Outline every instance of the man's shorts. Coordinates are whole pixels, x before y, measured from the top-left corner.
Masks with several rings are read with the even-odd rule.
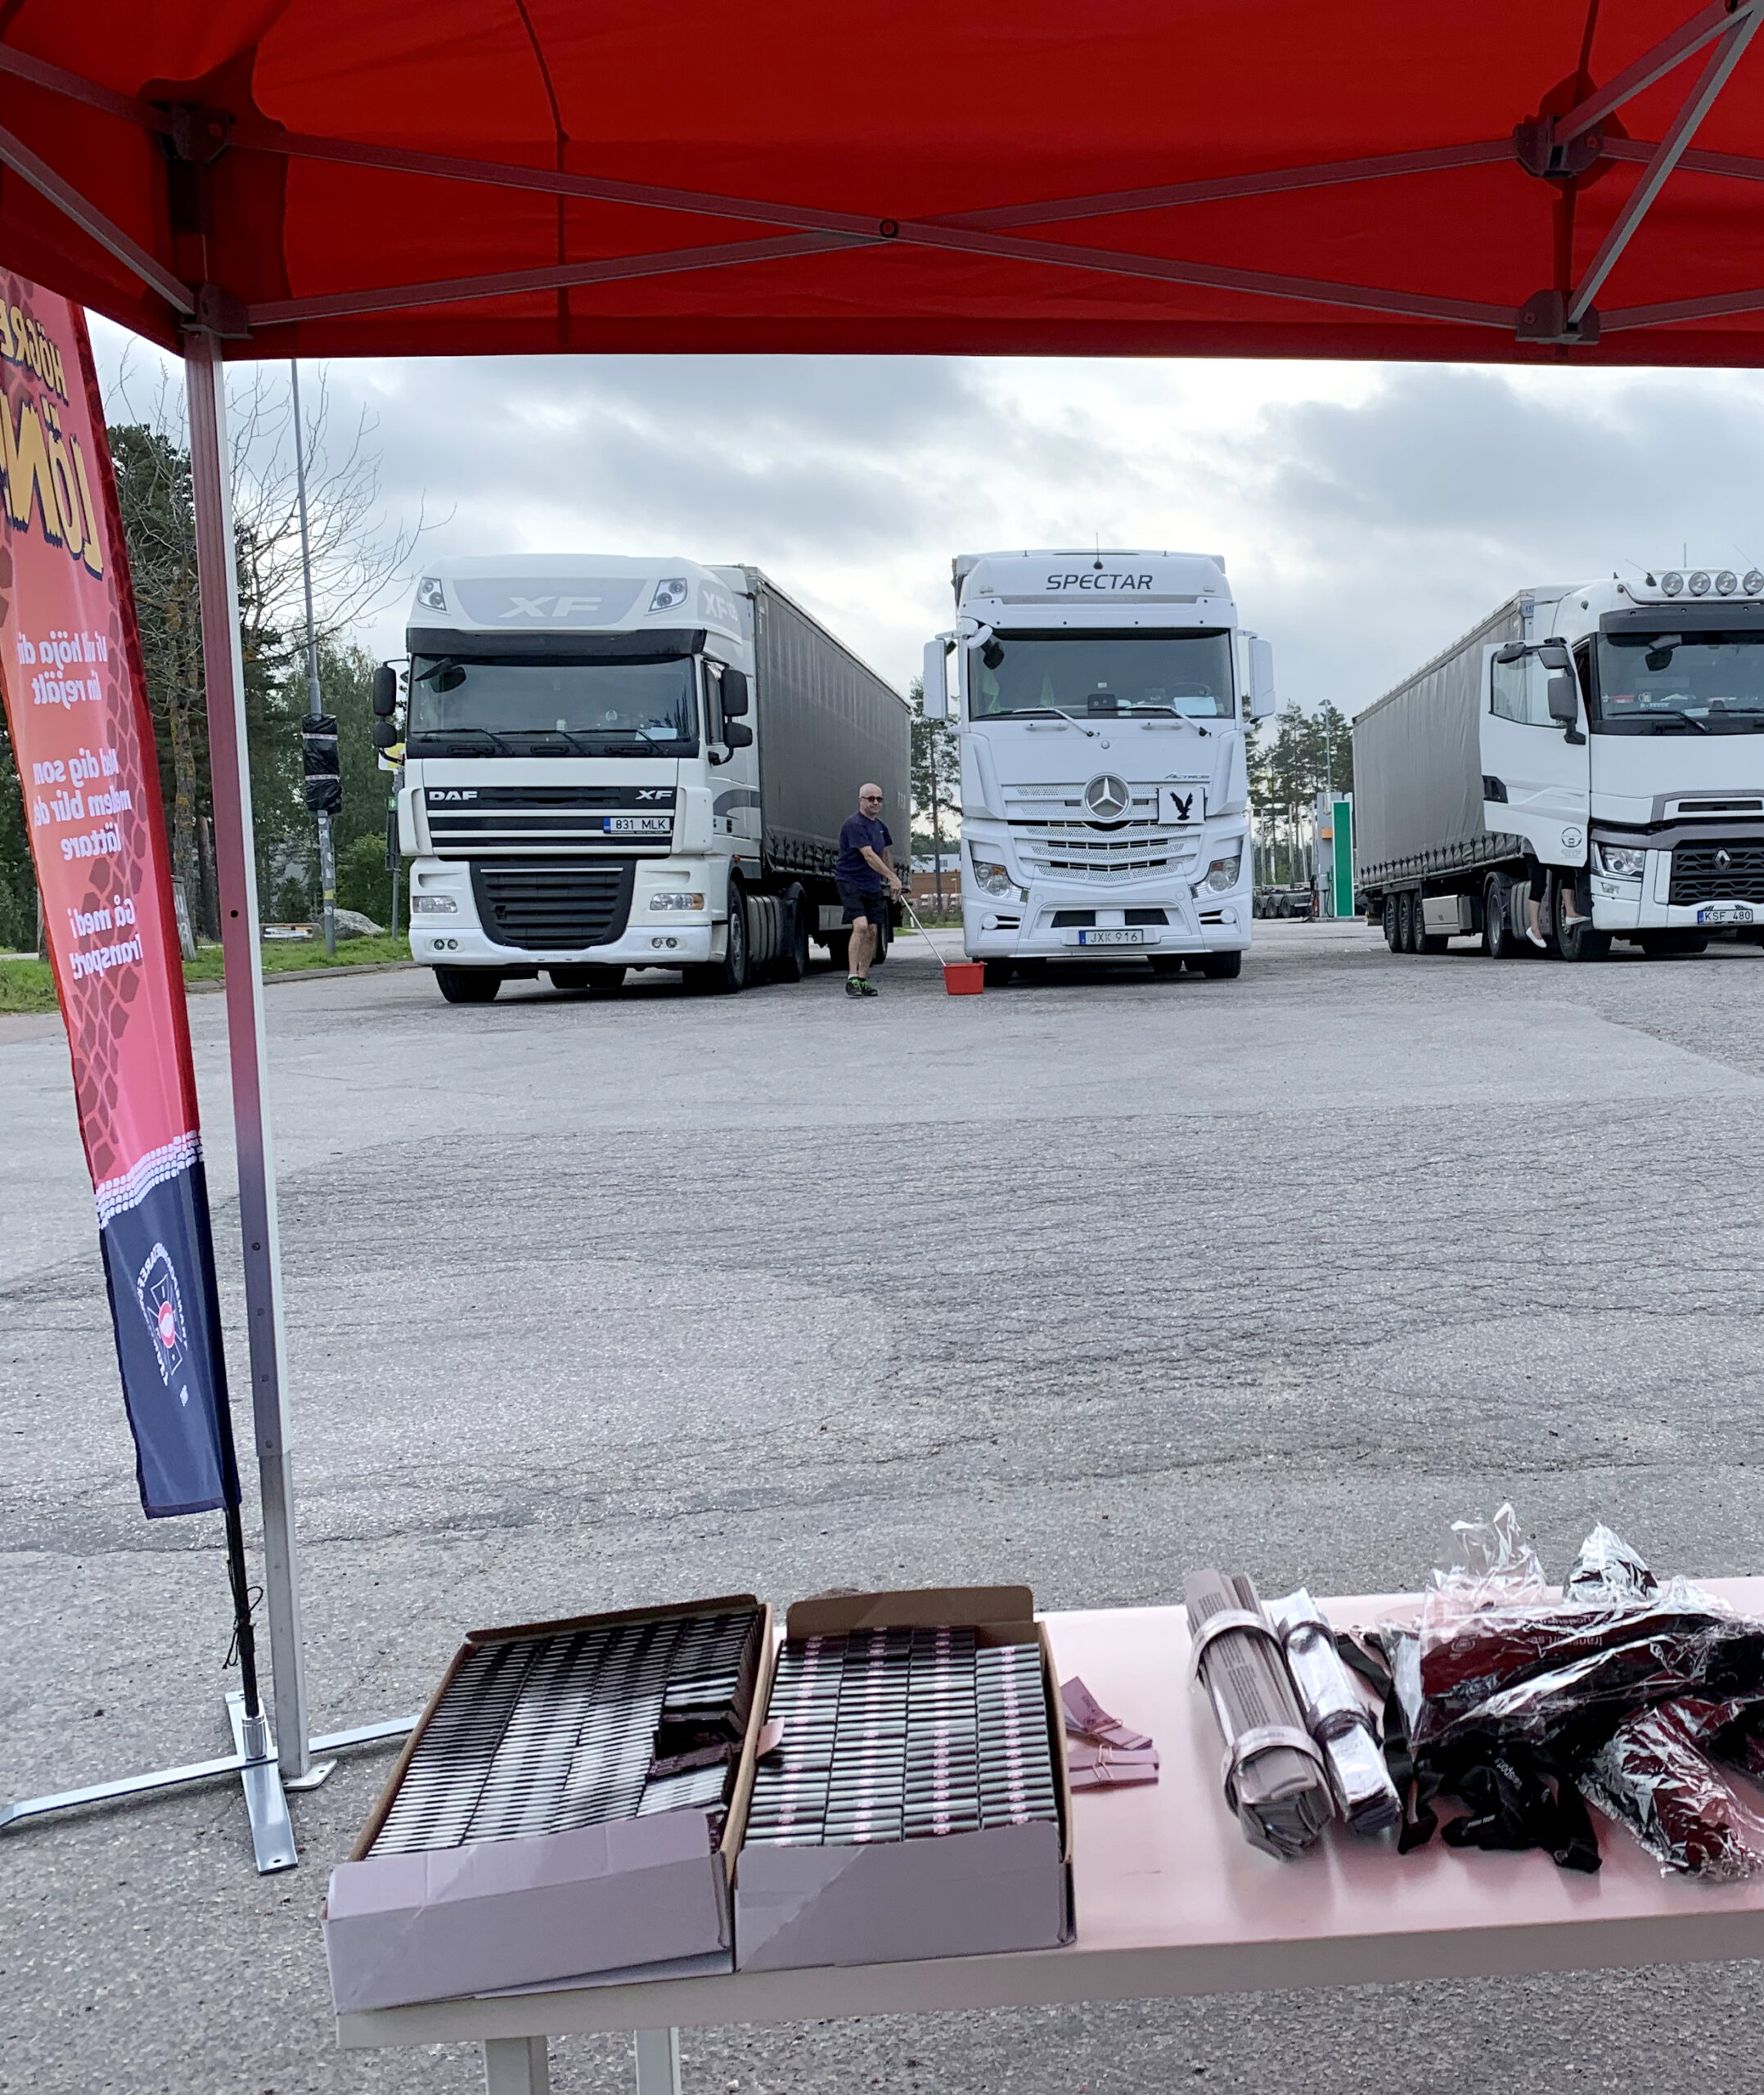
[[[874,926],[883,921],[884,896],[881,889],[862,889],[844,881],[836,884],[845,922],[848,926],[861,917]]]

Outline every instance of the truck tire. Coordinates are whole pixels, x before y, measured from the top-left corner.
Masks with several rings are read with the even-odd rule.
[[[737,993],[748,984],[748,944],[745,890],[740,882],[731,878],[729,888],[727,931],[724,958],[683,971],[690,986],[705,994],[727,995]]]
[[[494,1000],[502,985],[502,975],[493,970],[437,966],[434,971],[439,991],[445,1001],[455,1004],[483,1004]]]
[[[1183,972],[1184,964],[1182,957],[1176,955],[1148,955],[1148,965],[1152,974],[1156,977],[1165,978],[1178,976]]]
[[[584,993],[589,986],[589,970],[583,966],[551,967],[547,972],[553,989],[562,993]]]
[[[780,905],[785,913],[786,931],[784,952],[772,966],[773,978],[782,983],[796,983],[805,978],[809,968],[809,943],[808,925],[808,903],[800,885],[794,884],[779,897]]]
[[[1424,929],[1424,895],[1418,890],[1413,899],[1413,950],[1420,956],[1437,956],[1445,954],[1449,949],[1449,938],[1447,935],[1429,934]]]
[[[987,989],[1002,988],[1009,985],[1015,972],[1013,963],[1007,960],[988,960],[983,964],[983,984]]]
[[[1393,893],[1386,893],[1382,903],[1382,928],[1388,949],[1394,954],[1402,952],[1399,897]]]
[[[586,979],[585,985],[590,995],[603,997],[619,993],[623,989],[627,971],[622,966],[597,965],[585,967],[581,971]]]
[[[1706,950],[1708,942],[1707,935],[1687,930],[1643,933],[1640,941],[1644,953],[1649,959],[1700,954]]]
[[[1242,953],[1240,950],[1210,953],[1204,957],[1201,964],[1201,973],[1208,980],[1230,980],[1237,978],[1241,972]]]
[[[1393,899],[1396,913],[1396,939],[1394,950],[1402,954],[1412,954],[1414,951],[1415,911],[1414,907],[1415,898],[1412,890],[1403,890]]]
[[[1485,956],[1499,961],[1517,957],[1523,946],[1512,930],[1509,886],[1499,873],[1491,873],[1484,882],[1483,949]]]

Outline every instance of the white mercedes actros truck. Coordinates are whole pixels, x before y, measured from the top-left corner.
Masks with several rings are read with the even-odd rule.
[[[1764,569],[1673,570],[1519,592],[1445,652],[1357,715],[1353,727],[1357,877],[1362,906],[1396,952],[1442,953],[1453,936],[1479,935],[1484,953],[1497,958],[1531,951],[1528,903],[1539,902],[1537,930],[1546,948],[1571,962],[1604,958],[1618,939],[1654,956],[1700,952],[1717,932],[1764,939]]]
[[[924,684],[928,714],[949,717],[948,654],[954,652],[961,769],[964,944],[993,985],[1058,959],[1138,953],[1160,975],[1189,968],[1213,978],[1236,976],[1251,938],[1253,910],[1244,728],[1274,710],[1271,647],[1240,628],[1222,558],[1186,553],[1108,551],[1011,551],[959,556],[952,562],[957,624],[925,647]]]
[[[865,781],[880,783],[902,878],[910,864],[908,703],[754,568],[615,556],[510,556],[435,561],[419,582],[407,629],[407,673],[383,665],[376,682],[376,742],[403,750],[396,797],[401,849],[410,860],[410,948],[451,1002],[487,1002],[506,980],[547,975],[560,990],[612,992],[632,968],[679,969],[691,988],[731,993],[763,975],[795,981],[807,971],[811,938],[844,962],[844,931],[833,875],[840,827]]]

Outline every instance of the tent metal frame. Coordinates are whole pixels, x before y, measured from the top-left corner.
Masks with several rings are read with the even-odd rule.
[[[313,1740],[308,1731],[295,1521],[273,1146],[268,1120],[259,917],[226,444],[223,342],[306,319],[463,301],[767,262],[894,243],[1096,273],[1506,330],[1528,343],[1589,343],[1604,333],[1764,309],[1764,287],[1598,313],[1595,299],[1675,170],[1764,181],[1764,160],[1692,151],[1694,136],[1764,20],[1764,0],[1714,0],[1568,112],[1519,124],[1510,138],[1015,205],[915,223],[666,187],[240,125],[226,112],[155,106],[0,43],[0,72],[163,137],[178,158],[207,163],[228,150],[254,151],[778,228],[763,238],[245,305],[218,285],[187,285],[11,132],[0,127],[0,161],[172,308],[183,331],[238,1172],[254,1436],[259,1471],[273,1687],[275,1757],[260,1722],[247,1732],[232,1711],[236,1751],[229,1757],[17,1803],[0,1812],[0,1827],[52,1812],[239,1773],[246,1794],[260,1869],[292,1867],[296,1858],[284,1794],[330,1772],[314,1755],[402,1735],[414,1720],[398,1719]],[[1542,179],[1570,179],[1602,156],[1642,164],[1644,172],[1579,284],[1510,307],[1020,237],[1020,228],[1517,161]],[[1703,50],[1710,53],[1665,137],[1656,143],[1608,138],[1597,127],[1634,97]]]
[[[181,157],[212,159],[224,151],[245,151],[788,229],[783,237],[656,251],[242,305],[221,291],[182,283],[11,133],[0,131],[0,159],[184,317],[192,314],[229,340],[305,320],[483,300],[761,263],[893,243],[1126,278],[1168,282],[1294,302],[1490,327],[1531,343],[1589,344],[1604,334],[1764,309],[1764,287],[1599,313],[1593,301],[1674,170],[1764,181],[1764,160],[1692,151],[1693,137],[1764,19],[1764,0],[1708,0],[1710,3],[1564,115],[1518,124],[1512,137],[1087,196],[1062,198],[924,220],[896,220],[310,135],[236,122],[227,113],[151,106],[0,44],[0,71],[166,137]],[[1644,164],[1644,173],[1581,282],[1569,291],[1542,291],[1515,306],[1294,277],[1125,250],[1012,237],[1016,228],[1433,173],[1514,160],[1546,180],[1570,178],[1601,158]],[[1618,109],[1703,50],[1711,53],[1677,117],[1658,143],[1605,137],[1597,128]]]

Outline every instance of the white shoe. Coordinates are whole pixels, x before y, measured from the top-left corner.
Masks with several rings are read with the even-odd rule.
[[[1545,949],[1547,946],[1547,941],[1541,933],[1528,926],[1526,933],[1526,936],[1533,945],[1541,949]]]

